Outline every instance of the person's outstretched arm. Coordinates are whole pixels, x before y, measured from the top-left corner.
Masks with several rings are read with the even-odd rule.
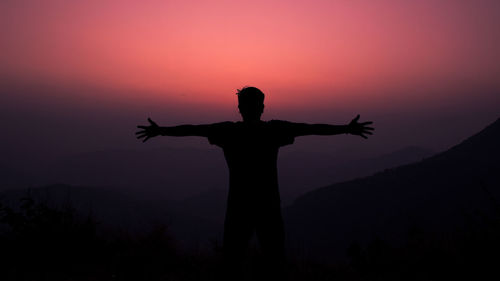
[[[358,121],[360,117],[358,114],[349,124],[345,125],[314,124],[297,123],[293,123],[293,133],[295,136],[318,135],[326,135],[347,134],[351,134],[360,136],[366,139],[368,135],[372,135],[374,128],[367,126],[374,122],[365,122],[359,123]]]
[[[210,125],[184,125],[168,127],[161,127],[157,125],[154,121],[148,118],[150,125],[148,126],[136,126],[140,129],[136,134],[137,139],[143,139],[143,143],[144,142],[153,137],[161,135],[162,136],[198,136],[207,137]]]

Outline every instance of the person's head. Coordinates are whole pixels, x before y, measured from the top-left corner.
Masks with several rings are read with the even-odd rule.
[[[244,121],[248,122],[248,121],[252,122],[253,121],[259,121],[264,109],[264,98],[265,96],[263,92],[257,88],[253,87],[245,87],[237,91],[238,99],[238,105],[239,111]]]

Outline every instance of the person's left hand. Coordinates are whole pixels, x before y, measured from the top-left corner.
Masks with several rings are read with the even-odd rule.
[[[348,125],[348,133],[355,135],[358,135],[366,139],[367,139],[367,135],[372,135],[373,133],[374,127],[370,127],[366,126],[374,123],[372,122],[367,122],[359,123],[358,121],[360,117],[359,113]]]

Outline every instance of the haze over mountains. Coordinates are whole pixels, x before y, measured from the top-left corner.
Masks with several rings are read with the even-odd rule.
[[[221,150],[214,148],[205,149],[164,147],[143,150],[121,149],[96,151],[49,159],[36,159],[8,167],[9,163],[4,163],[0,170],[0,189],[24,188],[57,183],[61,183],[85,186],[103,186],[146,198],[178,199],[195,196],[210,190],[226,190],[228,178],[227,167]],[[285,150],[280,153],[279,165],[281,193],[284,201],[291,202],[295,197],[320,186],[371,174],[376,171],[419,160],[432,154],[430,150],[418,147],[407,147],[390,153],[363,159],[354,159],[341,154],[325,153],[315,153],[297,150]]]
[[[395,242],[402,239],[411,228],[416,227],[432,231],[444,231],[456,229],[463,225],[466,217],[474,213],[491,214],[500,195],[500,119],[485,129],[447,151],[428,157],[430,151],[416,147],[407,148],[388,155],[351,162],[334,162],[329,165],[316,160],[328,156],[309,155],[295,151],[285,151],[280,163],[280,171],[285,178],[281,186],[282,194],[286,187],[294,187],[291,182],[297,183],[295,192],[314,190],[301,196],[284,209],[290,246],[305,245],[310,252],[322,256],[332,256],[341,257],[352,242],[365,242],[376,236]],[[153,224],[167,224],[173,235],[185,246],[209,247],[212,240],[221,238],[225,206],[227,174],[221,152],[213,150],[169,149],[154,149],[145,154],[127,150],[105,151],[82,154],[54,162],[39,173],[26,176],[27,172],[4,169],[2,179],[5,188],[12,184],[22,187],[42,178],[47,181],[54,180],[78,185],[56,185],[31,189],[31,196],[57,204],[71,203],[84,215],[90,213],[105,225],[126,229],[144,231]],[[15,190],[0,192],[0,199],[11,204],[26,194],[26,190],[19,188]],[[162,185],[179,185],[179,193],[174,196],[161,192]],[[174,177],[186,166],[190,166],[193,176],[184,180]],[[322,181],[339,182],[316,190]],[[134,192],[134,187],[142,186],[149,191]],[[128,181],[118,182],[119,186],[114,186],[124,174]],[[192,193],[183,193],[183,188],[193,188]],[[384,170],[369,177],[376,170]],[[366,177],[349,180],[361,176]]]

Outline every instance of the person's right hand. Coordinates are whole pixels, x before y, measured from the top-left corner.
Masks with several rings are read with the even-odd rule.
[[[138,131],[135,133],[137,138],[140,139],[144,138],[143,142],[145,142],[149,139],[156,136],[160,135],[161,131],[159,126],[153,121],[149,118],[148,119],[148,120],[150,124],[149,126],[142,126],[140,125],[136,127],[141,129],[143,130]]]
[[[374,128],[372,127],[366,126],[374,123],[370,121],[369,122],[365,122],[359,123],[358,121],[360,117],[359,113],[348,125],[347,127],[348,129],[348,133],[360,136],[367,140],[367,135],[372,135],[373,133]]]

